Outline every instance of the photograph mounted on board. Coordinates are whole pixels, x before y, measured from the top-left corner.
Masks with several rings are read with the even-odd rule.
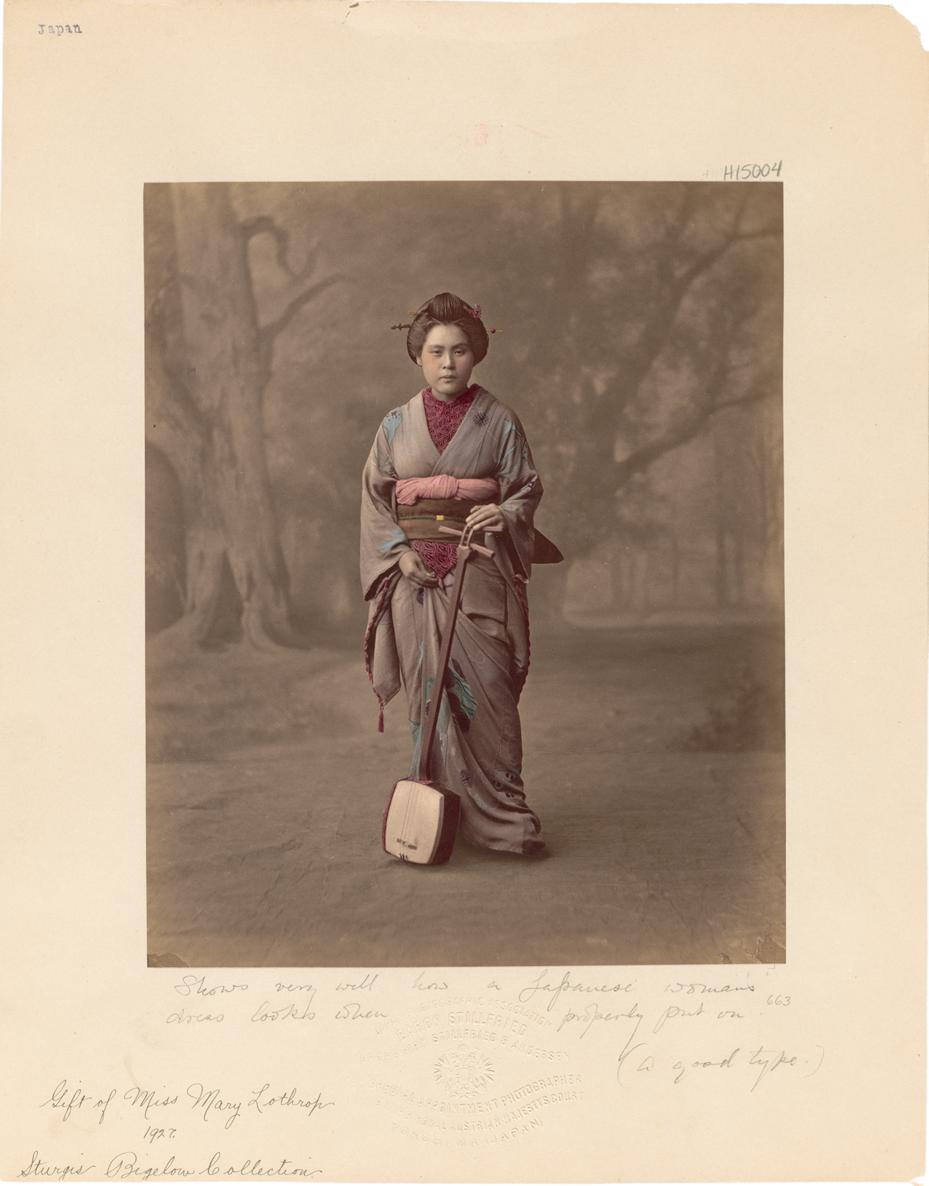
[[[785,961],[784,543],[782,392],[783,231],[781,183],[555,182],[148,183],[144,191],[146,465],[147,923],[151,967],[408,967],[761,963]]]

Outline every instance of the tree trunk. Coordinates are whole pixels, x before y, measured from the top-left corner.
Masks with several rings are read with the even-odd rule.
[[[610,549],[610,608],[614,611],[622,610],[625,603],[626,567],[624,546],[618,537],[614,537]]]
[[[649,609],[648,588],[648,577],[649,561],[647,548],[642,543],[635,543],[632,554],[632,603],[631,607],[635,613],[640,614],[646,613]]]
[[[215,636],[218,610],[231,577],[227,556],[228,547],[221,511],[214,500],[206,447],[195,435],[172,432],[167,422],[160,425],[159,447],[177,477],[183,510],[185,566],[182,619],[169,628],[170,637],[200,645],[207,645]]]
[[[208,637],[228,567],[241,603],[241,622],[244,639],[261,648],[297,642],[290,621],[286,572],[272,500],[264,442],[261,407],[262,375],[258,325],[247,260],[247,244],[233,212],[226,186],[218,184],[193,184],[172,187],[181,317],[186,358],[185,377],[189,398],[204,424],[200,482],[187,483],[188,583],[189,632],[201,642]]]
[[[714,473],[715,495],[715,600],[718,608],[724,608],[728,603],[727,527],[727,512],[723,482],[723,463],[721,459],[718,429],[713,432]]]
[[[746,598],[745,565],[745,552],[743,524],[737,523],[733,538],[733,561],[735,584],[735,600],[737,605],[744,605]]]

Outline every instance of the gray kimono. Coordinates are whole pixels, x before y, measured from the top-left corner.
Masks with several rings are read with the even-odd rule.
[[[532,566],[533,516],[543,491],[525,435],[516,415],[482,387],[448,446],[440,454],[429,433],[421,392],[383,418],[363,471],[361,518],[361,582],[369,608],[365,647],[366,666],[381,708],[403,687],[406,693],[413,747],[410,775],[418,771],[420,736],[436,670],[454,573],[434,588],[420,588],[401,575],[397,562],[411,544],[398,522],[394,486],[398,479],[445,474],[461,478],[495,478],[500,484],[499,504],[507,527],[502,535],[487,533],[482,541],[495,552],[493,561],[476,555],[468,567],[431,763],[433,780],[461,796],[463,836],[473,844],[522,853],[537,846],[541,823],[526,801],[521,775],[522,751],[518,701],[529,668],[529,625],[525,587]]]

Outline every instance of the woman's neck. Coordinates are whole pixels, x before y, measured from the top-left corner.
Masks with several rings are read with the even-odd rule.
[[[471,384],[462,391],[452,396],[444,396],[436,392],[428,385],[426,389],[432,398],[438,402],[450,404],[455,402],[460,399],[471,391],[475,384]]]

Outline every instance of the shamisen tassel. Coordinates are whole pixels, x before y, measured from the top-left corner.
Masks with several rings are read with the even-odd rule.
[[[378,732],[383,733],[384,731],[384,710],[383,703],[379,701]]]

